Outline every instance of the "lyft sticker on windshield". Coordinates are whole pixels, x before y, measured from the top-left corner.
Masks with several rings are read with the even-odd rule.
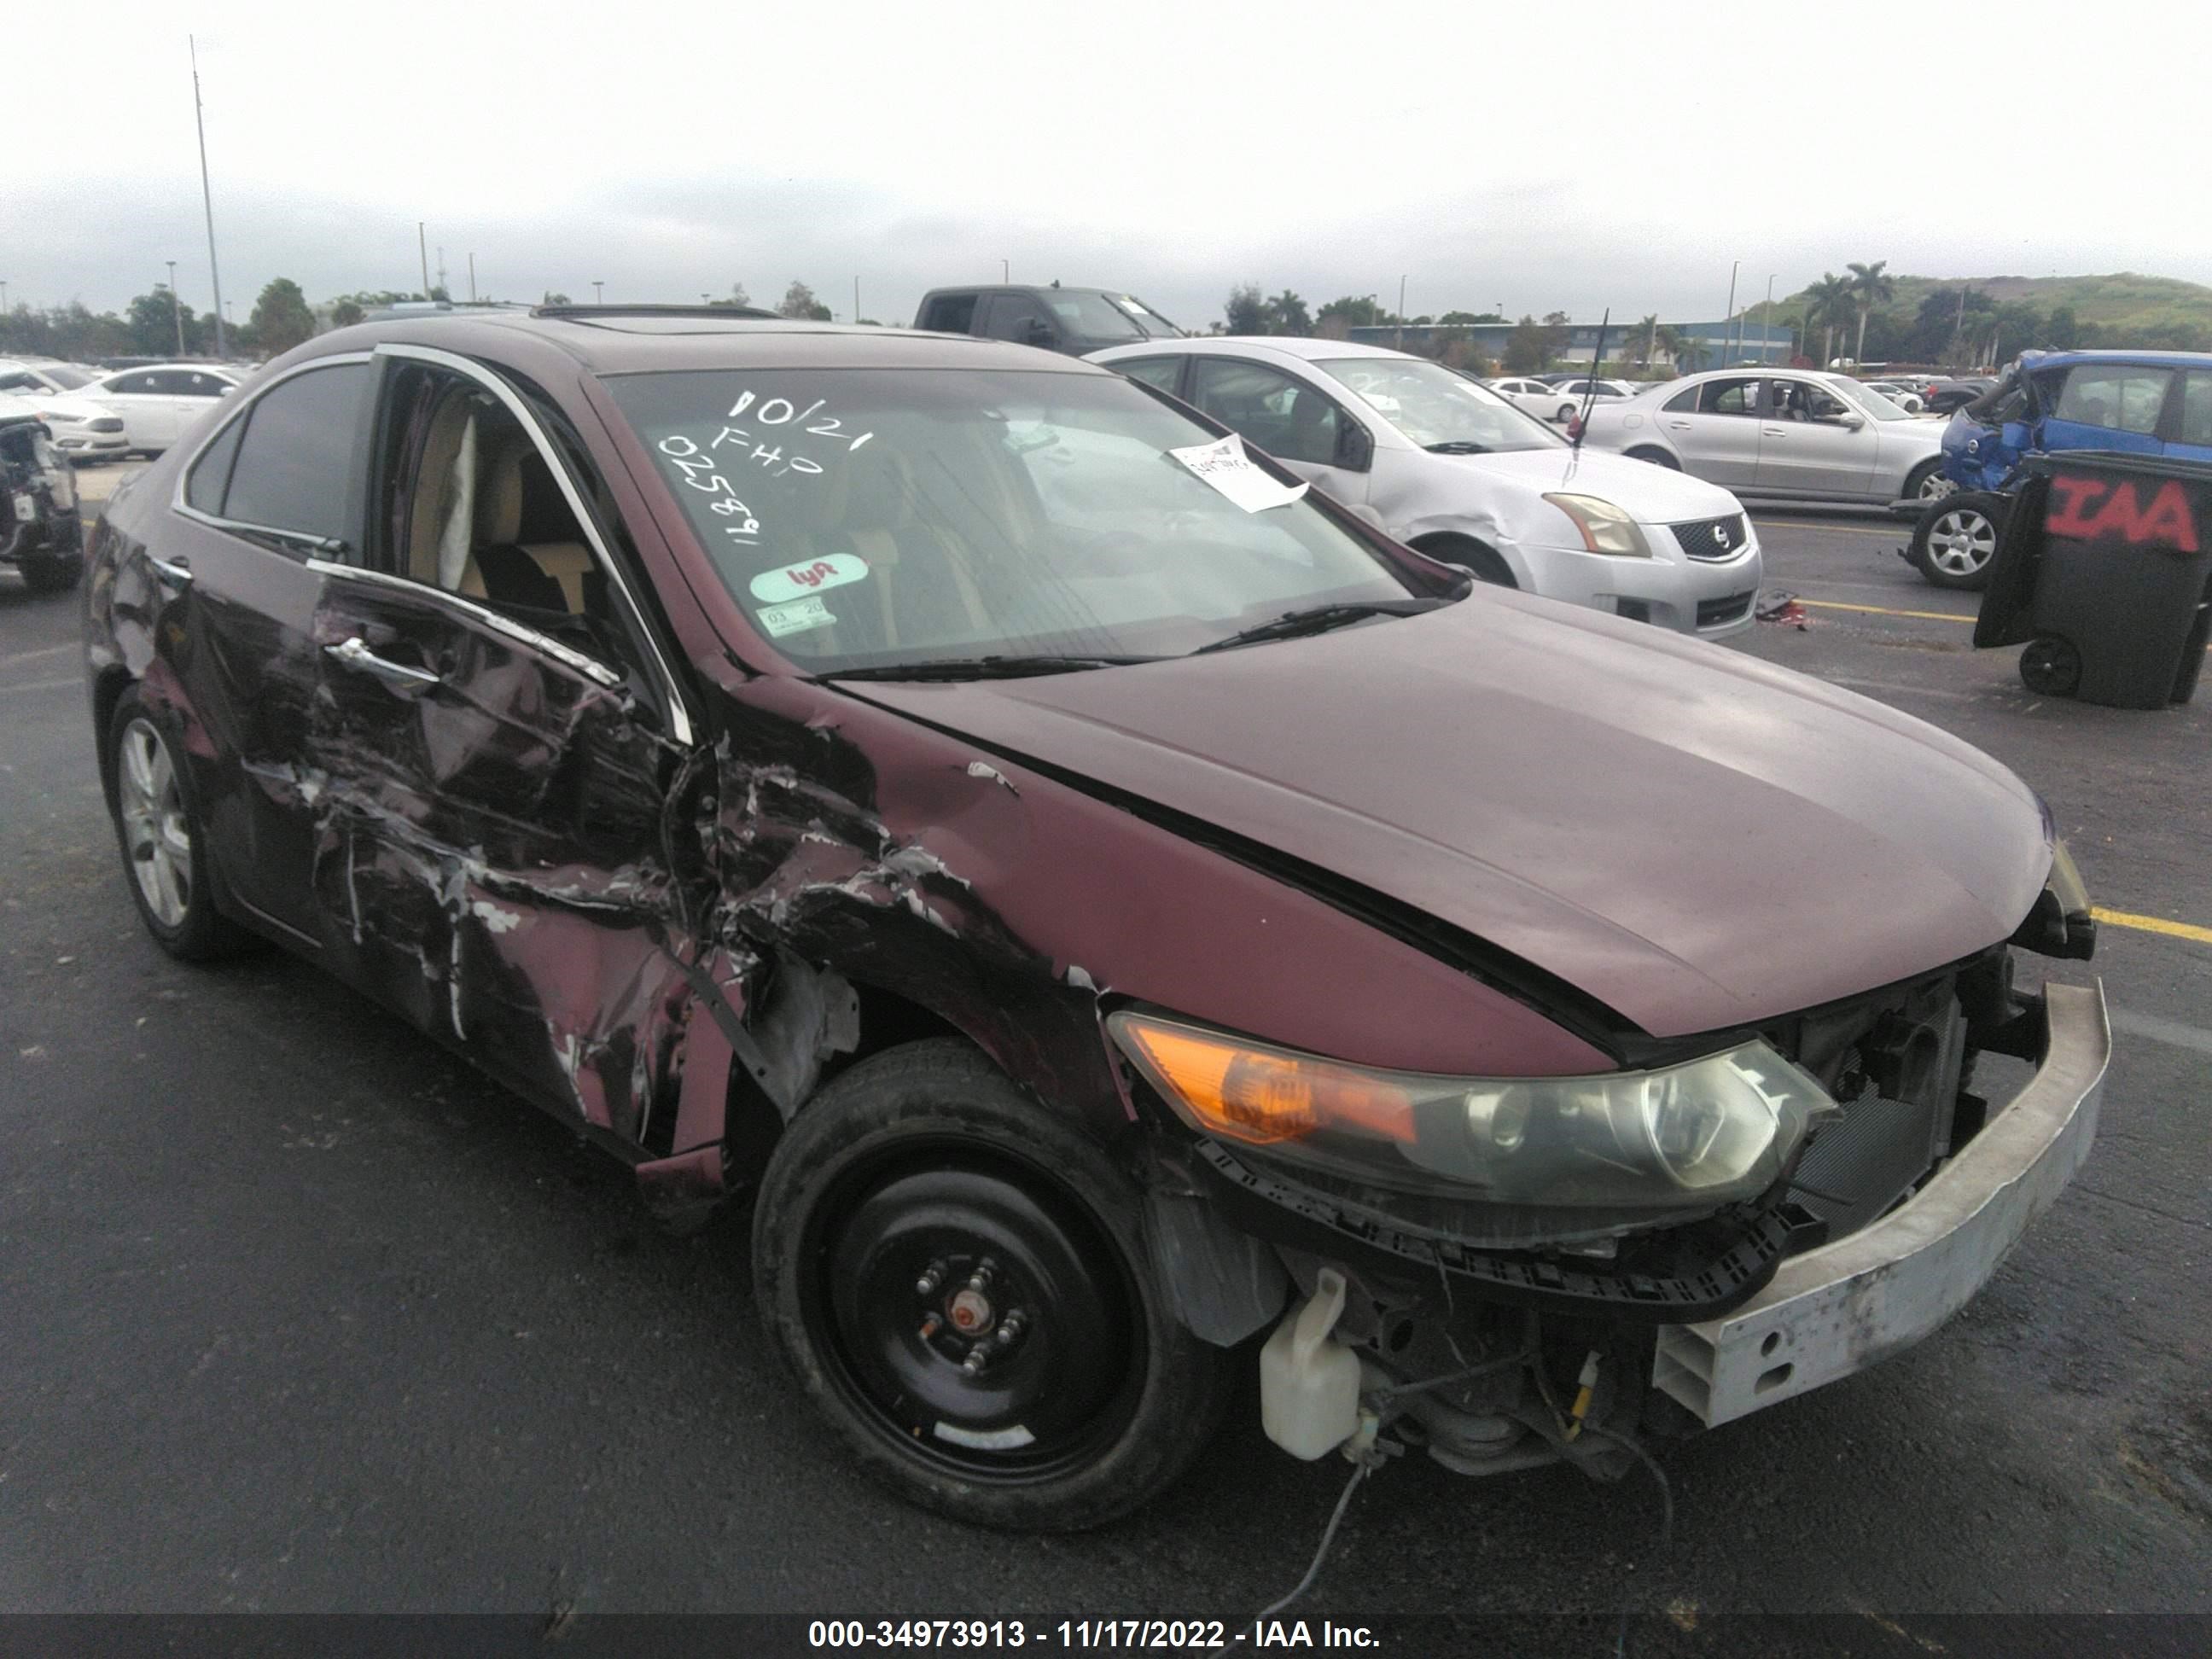
[[[798,563],[774,568],[752,577],[749,588],[755,599],[773,603],[799,599],[809,593],[862,580],[869,574],[865,561],[851,554],[833,553]]]
[[[1216,443],[1170,449],[1165,453],[1247,513],[1255,513],[1296,501],[1309,487],[1303,483],[1290,487],[1280,483],[1259,469],[1245,454],[1242,439],[1232,434]]]
[[[817,597],[810,597],[781,605],[763,608],[756,613],[759,622],[773,638],[833,624],[837,618],[827,611],[824,601]]]

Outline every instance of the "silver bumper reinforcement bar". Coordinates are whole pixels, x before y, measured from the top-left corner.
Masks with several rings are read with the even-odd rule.
[[[1709,1426],[1726,1422],[1867,1368],[1923,1338],[1960,1310],[1991,1278],[2008,1249],[2063,1188],[2088,1155],[2111,1049],[2102,987],[2051,984],[2044,990],[2046,1035],[2044,1057],[2032,1081],[1915,1195],[1889,1215],[1853,1234],[1784,1261],[1771,1282],[1749,1303],[1723,1318],[1660,1328],[1652,1382]]]

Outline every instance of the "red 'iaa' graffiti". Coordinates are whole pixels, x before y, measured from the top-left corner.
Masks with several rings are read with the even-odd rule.
[[[2055,475],[2051,478],[2051,504],[2045,519],[2046,533],[2087,541],[2115,537],[2132,544],[2157,544],[2193,554],[2199,550],[2197,531],[2186,495],[2179,480],[2168,480],[2159,489],[2146,510],[2134,484],[2070,475]]]

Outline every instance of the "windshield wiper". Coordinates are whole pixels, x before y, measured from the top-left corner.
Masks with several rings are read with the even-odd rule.
[[[830,672],[817,677],[823,681],[845,679],[939,681],[975,680],[1040,676],[1158,660],[1158,657],[1138,655],[1030,655],[989,654],[974,658],[927,659],[915,662],[878,665]]]
[[[1423,447],[1431,453],[1451,454],[1469,454],[1491,453],[1490,447],[1473,441],[1454,440],[1430,443]]]
[[[1449,601],[1432,599],[1411,599],[1403,600],[1338,603],[1294,610],[1197,648],[1190,655],[1202,654],[1260,641],[1318,634],[1353,622],[1377,616],[1409,616],[1434,609]]]

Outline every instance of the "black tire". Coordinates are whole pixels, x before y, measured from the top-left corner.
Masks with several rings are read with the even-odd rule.
[[[834,1079],[801,1112],[778,1145],[763,1177],[753,1225],[756,1291],[763,1322],[802,1387],[868,1474],[912,1502],[963,1521],[1007,1529],[1063,1531],[1099,1526],[1133,1510],[1175,1481],[1214,1431],[1225,1395],[1228,1357],[1185,1330],[1148,1276],[1137,1188],[1095,1141],[1034,1101],[964,1041],[932,1038],[878,1053]],[[990,1368],[971,1374],[955,1352],[986,1352]],[[988,1266],[993,1273],[979,1305],[968,1275]],[[1024,1314],[1015,1339],[1004,1338],[1016,1308]],[[952,1328],[963,1317],[981,1322],[969,1336]]]
[[[1518,586],[1510,567],[1492,548],[1472,538],[1447,534],[1429,537],[1414,544],[1419,551],[1435,560],[1467,570],[1482,582],[1512,589]]]
[[[1907,557],[1929,583],[1949,590],[1979,591],[1987,586],[1990,564],[2010,507],[2009,498],[1991,491],[1960,491],[1934,502],[1916,522]]]
[[[70,591],[76,586],[82,575],[82,561],[74,555],[55,557],[32,556],[23,559],[18,568],[29,591],[39,593],[56,593]]]
[[[1561,405],[1555,417],[1556,422],[1564,423],[1571,419],[1577,411],[1577,404],[1568,403]]]
[[[1641,460],[1678,471],[1682,470],[1679,460],[1668,452],[1649,447],[1632,449],[1625,453],[1628,458]]]
[[[121,852],[127,888],[149,932],[163,950],[183,961],[211,961],[232,955],[251,942],[250,936],[220,912],[216,905],[210,853],[181,750],[165,720],[147,707],[135,686],[120,696],[110,720],[101,752],[107,798]],[[156,811],[148,819],[137,811],[125,746],[149,739],[157,745],[174,794],[167,793],[160,769],[151,769],[149,793]],[[174,855],[162,861],[173,874],[166,886],[158,876],[142,877],[142,867],[155,865],[157,842]],[[175,866],[180,862],[185,880],[174,881]],[[166,890],[178,901],[172,907],[161,898]],[[184,844],[180,854],[173,851],[179,833]]]
[[[1938,457],[1927,459],[1914,467],[1905,477],[1901,498],[1929,501],[1947,499],[1957,491],[1958,485],[1942,473],[1942,459]]]
[[[2079,686],[2082,666],[2079,651],[2070,641],[2058,635],[2040,635],[2024,647],[2018,667],[2023,684],[2038,696],[2064,697],[2073,696]]]

